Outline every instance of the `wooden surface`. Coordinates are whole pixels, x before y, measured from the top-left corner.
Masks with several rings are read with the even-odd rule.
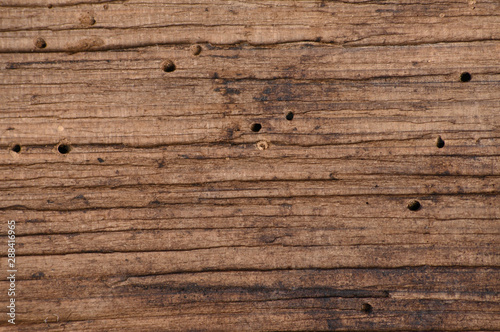
[[[208,1],[3,0],[0,4],[0,187],[2,330],[37,331],[130,331],[355,330],[359,331],[500,330],[500,134],[500,4],[499,0],[387,1]],[[16,326],[7,323],[7,220],[16,220]],[[414,200],[421,204],[417,211],[409,208]]]

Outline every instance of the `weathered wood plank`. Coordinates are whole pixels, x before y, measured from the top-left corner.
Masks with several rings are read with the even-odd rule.
[[[375,245],[345,246],[293,246],[287,247],[279,245],[255,246],[225,246],[208,249],[122,253],[88,253],[57,255],[21,256],[17,258],[19,266],[23,266],[23,270],[18,272],[18,279],[25,279],[41,271],[49,278],[82,277],[124,275],[142,275],[187,272],[245,270],[257,270],[262,271],[296,269],[330,269],[346,267],[353,268],[393,268],[411,266],[457,266],[480,267],[499,266],[500,256],[496,247],[489,245],[474,245],[464,246],[458,243],[454,246],[425,244],[411,245],[406,244],[386,246]]]
[[[405,155],[383,160],[381,156],[316,160],[310,163],[301,158],[291,158],[273,165],[258,167],[259,163],[273,158],[256,157],[251,160],[240,159],[224,160],[199,158],[200,160],[168,160],[161,159],[149,160],[147,165],[141,165],[142,161],[135,165],[115,165],[111,159],[115,160],[116,156],[108,159],[100,153],[102,164],[97,158],[84,164],[60,162],[44,166],[40,164],[18,166],[14,169],[4,166],[0,168],[7,178],[0,187],[3,193],[8,190],[11,197],[5,200],[1,207],[7,207],[10,200],[21,199],[18,195],[30,194],[27,190],[36,187],[44,190],[43,195],[53,196],[58,194],[57,188],[67,188],[67,193],[58,195],[87,194],[89,191],[111,193],[121,188],[125,191],[131,191],[153,185],[153,190],[159,189],[160,196],[170,193],[169,201],[174,202],[180,197],[196,199],[207,198],[267,197],[294,196],[370,195],[375,194],[385,195],[474,194],[498,194],[499,179],[498,156],[467,157],[459,156],[405,156],[418,164],[413,170],[409,167],[410,162],[404,162]],[[473,167],[477,164],[477,169],[465,171],[449,166],[455,162]],[[296,164],[302,164],[301,170],[296,168]],[[192,172],[181,171],[189,167]],[[358,166],[361,161],[365,163],[364,167]],[[425,175],[425,186],[421,177]],[[36,201],[36,195],[31,198]]]
[[[164,329],[176,331],[204,329],[209,326],[216,330],[241,330],[250,331],[257,330],[264,326],[272,330],[284,330],[297,331],[310,330],[329,331],[333,330],[346,331],[353,329],[359,329],[364,331],[393,330],[401,327],[406,331],[439,329],[443,325],[439,321],[451,322],[446,326],[452,329],[465,329],[481,331],[481,326],[486,327],[482,331],[494,330],[498,325],[496,318],[499,314],[482,314],[481,311],[464,314],[451,310],[447,312],[441,311],[438,317],[434,314],[428,315],[429,311],[425,310],[410,312],[406,315],[401,315],[401,311],[395,310],[386,315],[381,315],[375,318],[371,316],[364,316],[356,312],[350,315],[341,313],[333,316],[329,313],[317,314],[309,314],[296,313],[291,310],[271,310],[270,314],[267,309],[256,312],[232,314],[226,313],[217,316],[199,314],[170,317],[163,315],[146,320],[140,320],[136,317],[123,319],[89,320],[72,322],[56,323],[53,314],[46,317],[53,320],[48,324],[44,323],[36,325],[20,326],[20,331],[34,331],[45,330],[49,327],[56,331],[70,330],[82,331],[90,329],[97,331],[119,331],[130,328],[135,329],[158,330]]]
[[[37,193],[27,193],[23,190],[14,189],[10,192],[2,203],[2,209],[7,210],[25,209],[43,211],[58,211],[121,208],[151,208],[164,206],[171,209],[181,204],[186,204],[188,209],[198,206],[206,213],[206,207],[224,205],[230,207],[232,213],[245,211],[250,215],[266,215],[265,210],[282,213],[289,208],[296,209],[304,213],[323,214],[319,211],[336,214],[332,210],[342,205],[346,210],[363,205],[367,201],[373,205],[354,213],[354,216],[370,213],[388,211],[381,215],[387,217],[399,217],[403,215],[410,215],[413,211],[407,211],[407,202],[418,197],[426,207],[420,213],[427,217],[460,218],[476,215],[484,217],[498,217],[498,211],[496,207],[497,193],[492,193],[441,195],[430,193],[425,196],[380,194],[374,187],[372,194],[350,195],[312,195],[294,196],[285,188],[274,190],[275,195],[266,195],[265,190],[260,194],[255,194],[230,197],[219,197],[217,192],[205,195],[195,194],[193,198],[150,187],[135,189],[121,188],[117,190],[109,189],[98,189],[82,191],[60,193],[60,189],[47,190]],[[244,204],[246,208],[240,207],[233,208],[240,204]],[[266,207],[260,207],[263,203]]]
[[[378,227],[390,227],[396,224],[403,230],[410,231],[415,234],[432,234],[447,226],[451,228],[450,236],[460,230],[465,233],[478,234],[477,228],[481,228],[486,234],[498,231],[498,216],[479,214],[479,208],[466,216],[470,219],[460,218],[459,213],[455,215],[430,217],[426,216],[406,215],[382,217],[371,216],[373,208],[363,208],[363,200],[352,200],[352,205],[336,205],[328,211],[324,208],[294,213],[287,204],[264,209],[257,215],[229,206],[216,206],[212,208],[189,205],[185,206],[177,206],[173,209],[161,206],[149,209],[131,209],[91,210],[83,212],[79,211],[33,211],[25,210],[9,211],[8,214],[19,220],[19,235],[52,234],[68,234],[73,236],[77,233],[160,230],[207,230],[244,229],[264,235],[284,229],[308,228],[330,230],[335,229],[344,234],[351,229],[362,229],[367,233]],[[275,217],[279,212],[287,214],[281,217]],[[349,215],[349,211],[357,211],[357,214]],[[368,228],[367,221],[372,225]]]
[[[47,41],[43,51],[67,51],[71,52],[116,49],[162,44],[181,44],[203,42],[218,44],[232,44],[244,42],[260,45],[301,41],[316,41],[353,46],[370,45],[390,45],[450,42],[463,42],[500,39],[500,6],[496,0],[471,2],[453,0],[415,2],[408,0],[396,3],[388,1],[373,2],[359,1],[259,1],[244,2],[212,1],[205,0],[194,3],[183,1],[160,1],[94,2],[52,1],[49,9],[45,1],[36,2],[11,0],[3,3],[0,19],[0,52],[31,52],[36,50],[34,40],[41,36]]]
[[[4,115],[0,123],[4,128],[0,145],[55,144],[63,139],[80,144],[125,144],[135,146],[155,146],[169,144],[186,144],[230,141],[237,144],[255,142],[255,137],[279,144],[286,142],[302,145],[349,144],[391,139],[414,140],[442,135],[453,140],[468,139],[494,140],[498,137],[499,74],[496,70],[498,43],[487,43],[480,47],[456,45],[420,46],[416,47],[343,49],[332,47],[315,47],[313,51],[298,45],[283,49],[253,48],[230,49],[214,48],[195,58],[185,50],[164,49],[181,58],[174,73],[163,73],[159,67],[164,50],[146,49],[139,51],[106,53],[107,60],[99,53],[92,53],[93,61],[84,56],[61,55],[72,60],[61,60],[60,54],[24,54],[25,61],[7,61],[3,70],[6,86]],[[460,73],[467,67],[474,68],[474,81],[466,83],[459,82]],[[255,121],[264,126],[258,136],[249,129]],[[271,58],[270,70],[262,70],[261,62]],[[287,121],[284,115],[294,111],[296,121]],[[437,55],[432,61],[427,60],[429,52]],[[256,60],[252,63],[241,62],[240,58]],[[146,101],[139,110],[136,100]],[[19,86],[28,76],[31,83]],[[82,72],[77,79],[73,74],[75,70]],[[91,104],[88,98],[89,92],[93,94]],[[320,97],[311,102],[310,95]],[[375,117],[377,121],[366,121]]]
[[[16,220],[17,314],[18,331],[65,330],[78,331],[171,330],[214,331],[299,330],[415,331],[500,330],[499,281],[500,91],[500,3],[496,0],[472,1],[297,1],[287,0],[217,1],[7,0],[0,3],[0,220]],[[1,271],[7,271],[6,251],[0,251]],[[0,293],[7,294],[10,283],[1,278]],[[0,240],[6,243],[6,228],[0,227]],[[420,208],[409,209],[412,200],[419,200]],[[7,330],[9,323],[0,319],[0,330]]]
[[[494,300],[498,295],[497,289],[500,281],[498,268],[476,268],[410,267],[401,269],[342,269],[320,270],[246,271],[232,271],[166,274],[162,275],[130,276],[122,275],[105,278],[95,278],[85,279],[80,277],[65,279],[52,279],[39,272],[20,282],[25,292],[26,300],[45,299],[49,294],[71,298],[85,298],[98,297],[105,293],[111,296],[115,295],[140,296],[142,290],[171,293],[176,286],[183,295],[207,292],[214,297],[221,297],[218,292],[209,292],[211,287],[221,292],[225,292],[236,298],[242,299],[257,296],[289,298],[294,293],[309,292],[317,297],[320,290],[331,291],[332,297],[360,298],[374,296],[387,297],[386,291],[392,298],[397,298],[406,293],[409,298],[434,298],[439,295],[451,300],[455,296],[472,300]],[[182,296],[174,298],[178,301],[184,301]],[[1,281],[2,286],[7,281]]]
[[[248,302],[244,301],[227,302],[206,304],[198,300],[182,305],[170,305],[168,300],[163,296],[150,295],[149,297],[135,298],[116,298],[116,304],[111,302],[106,298],[77,301],[61,301],[60,305],[66,308],[63,312],[56,301],[49,301],[45,305],[50,305],[62,315],[54,316],[50,313],[38,314],[32,318],[42,323],[46,318],[52,325],[58,318],[69,322],[70,326],[77,326],[85,321],[85,316],[81,315],[80,310],[85,308],[97,317],[107,315],[101,319],[97,319],[87,326],[99,327],[110,319],[115,321],[112,326],[120,326],[109,312],[115,313],[112,306],[117,305],[122,306],[122,313],[127,317],[125,321],[133,319],[137,321],[142,318],[146,324],[153,324],[150,328],[155,327],[155,322],[160,321],[164,324],[176,323],[175,330],[184,330],[188,328],[202,328],[206,322],[216,329],[233,329],[245,321],[250,325],[248,329],[258,329],[262,326],[269,326],[275,329],[282,327],[288,329],[299,330],[309,326],[320,330],[346,329],[355,327],[388,330],[400,325],[403,329],[410,329],[417,324],[422,328],[432,329],[440,326],[439,318],[451,321],[457,319],[450,327],[475,330],[482,325],[494,330],[498,325],[498,311],[491,310],[495,302],[458,301],[450,300],[445,302],[433,300],[389,300],[373,298],[369,300],[378,311],[370,315],[360,310],[367,299],[342,299],[330,298],[257,301]],[[273,319],[268,320],[270,315],[278,315],[296,322],[299,326],[279,321],[272,323]],[[38,306],[34,303],[29,303],[39,310],[43,310],[43,306]],[[193,323],[186,322],[188,317],[193,317]],[[146,306],[150,307],[147,312],[143,308]],[[127,325],[135,326],[129,321]],[[314,318],[317,323],[311,323]]]
[[[19,282],[26,294],[26,301],[38,309],[23,317],[25,324],[46,321],[51,326],[59,320],[75,324],[89,315],[99,319],[92,323],[103,324],[100,320],[113,318],[118,314],[139,315],[149,318],[149,322],[161,319],[168,323],[176,320],[177,313],[183,316],[203,313],[205,317],[225,321],[235,309],[241,315],[249,315],[248,320],[254,324],[263,324],[263,309],[294,316],[299,315],[318,318],[324,324],[347,328],[354,325],[350,320],[360,319],[362,324],[371,322],[373,328],[386,329],[390,326],[405,326],[414,322],[416,313],[425,326],[437,326],[440,317],[447,317],[457,310],[463,311],[465,317],[488,321],[491,326],[496,326],[495,312],[492,303],[498,295],[494,291],[498,285],[498,269],[466,269],[432,268],[420,268],[377,270],[364,269],[304,270],[257,272],[209,272],[136,277],[117,276],[106,279],[48,279],[40,272],[32,276],[33,280]],[[52,302],[47,306],[46,298],[49,294],[56,297],[60,296],[66,299],[61,302]],[[372,305],[372,311],[368,313],[362,310],[364,302]],[[403,318],[403,322],[393,320],[396,313]],[[447,299],[445,305],[436,301]],[[311,322],[306,319],[305,326],[310,326]],[[168,316],[162,314],[166,310],[170,312]],[[478,323],[468,323],[471,328]]]
[[[284,227],[253,228],[233,228],[229,225],[224,229],[149,230],[110,233],[106,232],[76,233],[61,235],[35,235],[18,237],[18,255],[37,255],[100,252],[172,251],[177,250],[191,250],[224,247],[254,247],[274,245],[287,247],[302,246],[346,247],[371,245],[394,246],[447,245],[453,248],[458,242],[462,247],[473,246],[500,246],[500,232],[494,221],[472,220],[468,222],[460,221],[442,221],[431,224],[426,220],[399,220],[397,232],[393,224],[386,221],[371,220],[369,224],[354,219],[347,225],[340,226],[336,224],[322,228],[304,227],[298,228]]]
[[[278,45],[256,47],[248,45],[228,46],[216,46],[208,44],[200,44],[200,54],[193,55],[193,45],[180,45],[146,47],[129,50],[70,54],[64,53],[36,53],[2,54],[3,74],[6,83],[15,84],[34,84],[45,85],[66,83],[70,82],[75,85],[93,83],[98,79],[103,82],[133,80],[137,82],[162,78],[166,81],[180,78],[213,79],[215,72],[220,79],[233,80],[254,79],[258,80],[285,79],[326,81],[331,80],[351,81],[402,80],[413,78],[417,80],[452,82],[459,82],[462,71],[473,69],[473,80],[468,84],[460,84],[469,88],[473,82],[483,82],[494,75],[500,75],[496,61],[500,43],[495,41],[484,42],[427,44],[414,46],[372,47],[345,48],[340,46],[301,42]],[[161,62],[166,59],[171,59],[175,65],[175,71],[166,73],[161,70]],[[73,71],[80,71],[77,76]],[[198,84],[205,83],[201,79]],[[179,97],[172,94],[171,98]]]

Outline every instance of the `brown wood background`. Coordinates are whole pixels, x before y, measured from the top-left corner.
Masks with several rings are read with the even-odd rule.
[[[451,330],[487,331],[500,330],[500,147],[500,2],[496,0],[388,1],[168,0],[4,0],[0,2],[0,168],[1,274],[7,270],[7,220],[17,220],[17,331],[91,331],[334,330],[383,331]],[[0,285],[2,304],[1,330],[13,330],[5,317],[8,283],[3,276]],[[407,205],[416,199],[421,207],[413,212]],[[257,133],[250,129],[257,122],[263,128]]]

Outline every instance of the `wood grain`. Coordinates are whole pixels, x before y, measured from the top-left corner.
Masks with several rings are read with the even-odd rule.
[[[0,214],[2,243],[7,243],[7,220],[16,220],[17,331],[303,331],[307,330],[370,331],[500,331],[500,212],[499,203],[500,169],[500,3],[496,1],[297,1],[285,0],[219,1],[5,0],[0,5]],[[2,304],[7,302],[7,249],[0,251]],[[0,330],[12,330],[3,309]],[[415,199],[421,204],[415,212],[408,207]]]
[[[244,329],[260,329],[263,323],[276,328],[301,329],[312,327],[325,330],[340,326],[369,328],[375,324],[389,328],[393,327],[411,328],[413,323],[425,328],[437,327],[441,318],[456,319],[450,326],[473,328],[479,326],[478,322],[489,322],[480,326],[494,326],[498,319],[492,307],[498,299],[498,269],[483,269],[431,268],[427,267],[396,269],[356,269],[261,271],[182,273],[133,277],[118,276],[103,280],[97,279],[45,279],[39,273],[30,280],[19,282],[28,295],[26,299],[35,310],[29,314],[29,320],[34,322],[47,319],[49,327],[76,329],[87,327],[107,329],[118,329],[122,326],[137,326],[139,317],[147,317],[147,326],[151,328],[163,328],[170,325],[173,329],[202,328],[201,322],[209,321],[215,327],[226,329],[235,328],[246,322]],[[375,307],[372,313],[361,312],[360,308],[367,300]],[[122,315],[136,317],[128,320],[117,319],[117,308]],[[50,301],[52,310],[47,309],[47,298],[65,298],[58,301]],[[88,315],[103,318],[93,322],[84,322]],[[483,288],[471,293],[471,288],[476,288],[478,283],[488,282]],[[291,326],[286,317],[297,320],[295,325]],[[71,322],[57,322],[57,315],[61,321],[71,318]],[[185,320],[186,315],[197,319]],[[400,289],[391,292],[386,289]],[[457,311],[463,316],[458,318]]]
[[[8,0],[3,2],[2,28],[3,32],[0,41],[0,49],[6,52],[31,52],[34,48],[33,40],[42,35],[47,41],[46,51],[93,51],[162,44],[186,44],[197,43],[226,44],[249,43],[253,45],[262,45],[302,41],[315,41],[352,46],[371,45],[402,45],[459,41],[459,42],[499,40],[500,36],[498,13],[500,9],[499,1],[468,1],[448,0],[439,2],[427,1],[417,3],[407,0],[395,3],[390,1],[293,1],[289,0],[240,2],[219,0],[215,1],[204,0],[194,3],[181,0],[175,1],[50,1],[50,9],[47,1]]]

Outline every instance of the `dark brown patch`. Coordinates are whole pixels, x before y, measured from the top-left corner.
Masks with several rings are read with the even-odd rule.
[[[77,200],[81,200],[87,205],[89,205],[90,204],[86,197],[82,194],[76,196],[72,199]]]
[[[42,219],[30,219],[26,220],[26,223],[45,223],[46,221]]]
[[[288,82],[271,83],[268,87],[264,88],[260,96],[252,98],[256,101],[264,102],[265,101],[293,101],[294,97],[292,90],[292,83]]]
[[[333,331],[340,329],[343,325],[339,319],[328,319],[327,322],[328,330]]]
[[[270,234],[265,234],[261,236],[260,235],[259,240],[260,242],[268,244],[273,243],[280,237]]]
[[[242,92],[238,89],[234,88],[217,88],[213,90],[216,92],[220,92],[223,96],[234,95],[238,95]]]
[[[19,64],[15,63],[8,63],[5,65],[5,69],[15,69],[19,68]]]
[[[35,273],[31,275],[31,278],[37,280],[39,280],[43,278],[44,276],[45,278],[45,274],[44,273],[40,271],[40,272]]]

